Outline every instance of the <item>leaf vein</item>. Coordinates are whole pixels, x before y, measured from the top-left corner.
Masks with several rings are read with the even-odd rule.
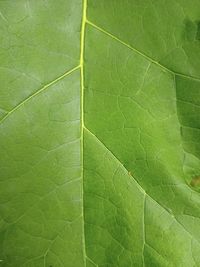
[[[2,123],[12,114],[18,109],[22,106],[27,102],[48,88],[52,85],[59,81],[65,77],[69,75],[73,72],[80,68],[80,65],[77,66],[70,70],[66,72],[66,73],[59,77],[47,84],[37,91],[21,102],[11,110],[0,120],[0,124]]]
[[[172,70],[156,61],[152,58],[147,55],[143,52],[142,52],[130,45],[125,42],[109,32],[87,19],[86,22],[89,25],[93,27],[99,31],[103,33],[127,47],[131,50],[143,57],[147,59],[149,61],[163,69],[166,72],[168,72],[175,75],[190,79],[200,81],[200,78],[191,76],[189,75],[180,73]]]

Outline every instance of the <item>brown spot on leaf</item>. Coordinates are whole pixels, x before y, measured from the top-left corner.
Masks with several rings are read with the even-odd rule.
[[[193,177],[190,183],[191,186],[194,187],[199,187],[200,185],[200,176],[197,176]]]

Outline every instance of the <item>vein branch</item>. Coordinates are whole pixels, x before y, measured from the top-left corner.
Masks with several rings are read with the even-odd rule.
[[[123,45],[127,47],[131,50],[135,52],[145,58],[152,63],[158,66],[163,69],[163,70],[175,75],[194,80],[200,81],[200,79],[196,77],[191,76],[186,74],[184,74],[171,70],[165,66],[156,61],[152,58],[132,46],[128,44],[122,40],[104,29],[100,27],[94,23],[87,19],[86,22],[89,25],[100,31],[113,39],[117,41]]]
[[[85,21],[91,26],[105,34],[113,39],[117,41],[131,50],[135,52],[143,57],[144,57],[149,61],[157,65],[163,69],[168,72],[173,73],[171,70],[164,66],[159,63],[143,53],[137,50],[137,49],[130,45],[125,42],[112,34],[103,29],[95,24],[89,20]]]
[[[27,102],[38,95],[39,94],[48,88],[52,85],[69,75],[73,72],[80,68],[80,65],[77,66],[72,69],[68,71],[64,74],[60,76],[54,80],[47,84],[37,91],[21,102],[11,110],[0,120],[0,124],[13,113]]]
[[[145,202],[146,200],[146,196],[147,196],[154,202],[155,202],[171,216],[176,222],[186,233],[190,235],[190,237],[196,241],[200,244],[200,241],[193,236],[185,227],[175,216],[175,215],[171,213],[164,207],[155,199],[144,190],[135,177],[134,177],[132,173],[130,176],[132,177],[134,181],[137,185],[140,190],[145,196]],[[122,163],[113,153],[113,152],[109,150],[105,144],[94,134],[87,128],[84,126],[85,131],[87,132],[95,138],[100,144],[106,148],[117,161],[127,173],[129,173],[125,166]],[[145,220],[145,217],[144,218]],[[146,244],[146,241],[145,242]]]

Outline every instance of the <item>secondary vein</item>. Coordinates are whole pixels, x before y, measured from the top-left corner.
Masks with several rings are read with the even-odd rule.
[[[86,18],[86,23],[91,26],[95,28],[113,39],[117,41],[123,45],[127,47],[138,54],[145,58],[149,61],[163,69],[163,70],[181,77],[189,79],[199,81],[200,83],[200,78],[195,77],[185,74],[184,74],[177,72],[173,71],[165,66],[156,61],[147,55],[133,47],[109,32],[87,19]]]
[[[155,199],[144,190],[135,177],[131,174],[132,179],[134,180],[137,186],[143,194],[149,197],[152,201],[156,203],[168,213],[175,221],[189,236],[200,244],[200,241],[193,236],[185,227],[175,216],[175,215],[171,213],[164,207]],[[128,170],[126,168],[118,158],[114,155],[112,151],[110,151],[104,143],[94,134],[87,128],[84,126],[85,131],[86,131],[96,139],[100,144],[106,148],[117,161],[126,171],[128,174]]]
[[[48,88],[52,85],[54,84],[65,77],[70,74],[76,70],[80,68],[80,65],[77,66],[72,69],[68,71],[64,74],[60,76],[54,80],[44,86],[33,94],[29,96],[29,97],[25,99],[16,106],[11,110],[0,120],[0,124],[13,113],[27,102]]]

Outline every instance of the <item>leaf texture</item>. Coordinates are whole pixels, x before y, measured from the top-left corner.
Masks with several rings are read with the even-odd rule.
[[[7,267],[190,267],[200,267],[200,199],[199,195],[200,153],[200,2],[179,0],[137,1],[57,0],[37,1],[17,0],[0,2],[0,34],[1,38],[0,59],[0,200],[0,266]]]

